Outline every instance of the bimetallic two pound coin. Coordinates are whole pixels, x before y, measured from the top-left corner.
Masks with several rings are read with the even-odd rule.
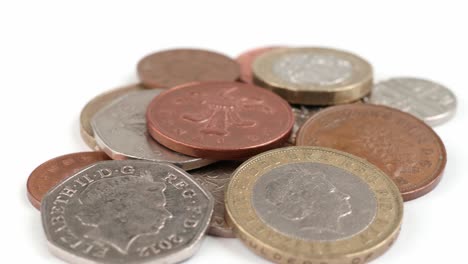
[[[30,175],[27,181],[27,188],[28,198],[34,207],[40,210],[40,205],[44,195],[53,187],[66,178],[91,165],[97,162],[108,160],[111,159],[103,152],[97,151],[95,152],[81,152],[68,154],[54,158],[45,162],[36,168]]]
[[[113,159],[121,160],[126,159],[137,159],[171,163],[187,170],[198,168],[213,163],[214,160],[193,157],[182,154],[166,148],[155,141],[149,134],[147,130],[145,115],[147,107],[154,97],[160,93],[163,89],[143,89],[126,94],[112,102],[95,114],[91,122],[97,144],[105,152]]]
[[[247,246],[258,254],[276,263],[316,263],[339,264],[364,263],[373,259],[384,253],[392,244],[399,234],[403,211],[402,199],[397,187],[385,173],[367,161],[347,153],[331,149],[316,147],[290,147],[272,150],[258,155],[245,162],[235,171],[227,188],[225,201],[228,221],[233,227],[236,234]]]
[[[215,236],[230,238],[234,237],[231,227],[225,222],[225,208],[224,197],[225,190],[234,171],[242,163],[238,161],[221,161],[202,168],[190,171],[190,173],[200,185],[212,194],[215,201],[214,211],[213,214],[208,231],[208,234]]]
[[[457,101],[455,95],[446,87],[434,82],[428,80],[413,78],[394,78],[379,82],[374,87],[372,93],[368,101],[369,103],[389,106],[411,114],[419,118],[431,126],[435,126],[444,123],[453,117],[456,111]]]
[[[286,48],[269,51],[259,56],[254,62],[253,67],[253,71],[256,84],[272,90],[283,97],[289,102],[294,104],[315,105],[330,105],[347,103],[359,100],[371,92],[373,75],[371,65],[364,59],[348,52],[338,50],[323,48]]]
[[[447,160],[445,147],[438,135],[426,124],[412,115],[393,108],[369,104],[351,104],[327,108],[312,116],[300,129],[296,141],[296,145],[305,146],[317,146],[333,148],[347,152],[366,159],[381,169],[397,184],[405,201],[417,198],[429,192],[436,187],[440,180]]]
[[[143,58],[137,65],[138,76],[145,87],[152,88],[170,87],[196,81],[234,81],[239,78],[240,72],[238,63],[234,60],[224,55],[210,51],[194,49],[174,49],[153,53]]]
[[[112,90],[99,95],[86,104],[82,110],[80,116],[80,132],[83,140],[91,149],[95,150],[99,150],[94,137],[94,133],[91,126],[91,120],[95,114],[101,109],[119,97],[130,92],[145,89],[141,86],[137,84]]]
[[[97,163],[63,181],[46,194],[41,205],[42,222],[51,252],[70,263],[178,263],[192,256],[198,248],[210,221],[214,204],[212,196],[207,192],[189,175],[181,169],[170,164],[133,160],[117,161],[113,160]]]

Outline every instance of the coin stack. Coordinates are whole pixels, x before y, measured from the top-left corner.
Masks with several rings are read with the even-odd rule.
[[[271,46],[247,51],[234,60],[224,55],[210,51],[190,49],[165,50],[148,55],[138,63],[137,70],[141,82],[106,92],[93,99],[83,108],[80,119],[82,138],[93,151],[68,154],[45,162],[32,172],[27,182],[28,197],[33,205],[40,210],[45,233],[52,253],[70,263],[178,263],[196,254],[204,235],[238,238],[261,257],[276,263],[312,264],[365,263],[384,253],[395,241],[401,227],[404,201],[415,199],[431,191],[440,181],[447,160],[444,144],[431,127],[447,121],[455,114],[456,98],[449,89],[432,81],[417,78],[399,77],[374,83],[372,66],[364,59],[346,51],[315,47],[275,47]]]

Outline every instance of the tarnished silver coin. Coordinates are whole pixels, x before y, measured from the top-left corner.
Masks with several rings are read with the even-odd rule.
[[[456,111],[457,101],[455,95],[446,87],[437,83],[427,80],[415,78],[394,78],[379,82],[374,87],[372,93],[367,102],[374,104],[386,105],[412,114],[432,126],[440,125],[453,117]]]
[[[216,236],[231,238],[235,237],[232,228],[225,222],[225,209],[224,196],[225,188],[229,181],[232,174],[241,163],[240,161],[221,161],[202,168],[191,171],[190,173],[196,180],[203,187],[212,194],[215,202],[214,210],[208,231],[208,234]]]
[[[295,121],[291,135],[287,142],[291,145],[294,145],[295,143],[296,136],[299,129],[311,116],[321,110],[323,107],[314,106],[296,105],[291,105],[295,119]]]
[[[61,258],[71,263],[174,263],[182,261],[192,256],[197,249],[208,226],[213,211],[214,201],[212,196],[207,192],[183,170],[171,164],[135,160],[115,161],[98,162],[77,173],[59,184],[46,194],[41,205],[42,222],[51,252]]]
[[[121,160],[124,159],[138,159],[172,163],[186,170],[198,168],[212,163],[215,161],[206,159],[193,157],[178,153],[163,146],[154,140],[147,131],[146,120],[145,115],[147,107],[153,98],[163,91],[162,89],[151,89],[149,90],[141,90],[130,93],[120,97],[95,114],[91,122],[97,144],[105,152],[113,159]]]

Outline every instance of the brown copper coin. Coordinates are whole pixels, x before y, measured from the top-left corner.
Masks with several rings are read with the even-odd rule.
[[[258,48],[247,51],[238,56],[236,59],[240,66],[240,80],[246,83],[254,84],[254,79],[252,69],[252,64],[257,57],[266,52],[275,49],[282,48],[280,47],[260,47],[262,48]]]
[[[27,191],[28,197],[33,206],[39,209],[43,196],[53,187],[64,179],[87,167],[88,166],[100,161],[109,160],[111,159],[103,152],[98,151],[96,152],[85,152],[73,153],[57,157],[42,164],[32,172],[27,181]]]
[[[364,158],[378,167],[393,179],[399,188],[405,201],[417,198],[431,191],[440,181],[446,162],[446,151],[443,143],[438,136],[428,125],[411,115],[392,108],[382,106],[361,104],[350,104],[346,105],[331,107],[321,111],[311,117],[300,129],[296,141],[296,145],[305,145],[327,147],[344,151]]]
[[[196,81],[236,81],[239,77],[240,71],[238,63],[232,59],[224,55],[210,51],[193,49],[175,49],[158,52],[151,54],[145,57],[138,63],[137,68],[138,74],[141,81],[146,87],[151,88],[170,87]]]
[[[294,122],[294,117],[290,105],[279,96],[265,89],[249,84],[234,82],[211,82],[209,83],[194,83],[178,86],[163,92],[150,103],[147,112],[147,123],[148,129],[153,138],[163,145],[178,152],[192,156],[219,160],[232,159],[242,159],[279,146],[286,142],[291,132]]]

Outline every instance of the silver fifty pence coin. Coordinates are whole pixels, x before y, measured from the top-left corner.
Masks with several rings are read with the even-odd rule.
[[[128,159],[138,159],[172,163],[186,170],[199,168],[214,162],[213,160],[193,157],[178,153],[163,146],[153,139],[149,134],[147,130],[145,114],[148,106],[152,99],[164,90],[162,89],[149,89],[132,92],[120,97],[96,113],[91,121],[91,125],[93,129],[97,145],[113,159],[119,160]]]
[[[371,94],[367,101],[369,103],[389,106],[411,114],[419,118],[431,126],[435,126],[444,123],[453,117],[456,111],[457,103],[456,97],[449,89],[442,85],[432,81],[416,78],[393,78],[379,82],[375,85]]]
[[[114,160],[96,163],[73,175],[50,190],[43,199],[41,207],[42,222],[51,252],[67,262],[78,263],[176,263],[191,257],[199,247],[212,215],[214,204],[213,196],[206,191],[186,172],[171,164],[137,160]]]

